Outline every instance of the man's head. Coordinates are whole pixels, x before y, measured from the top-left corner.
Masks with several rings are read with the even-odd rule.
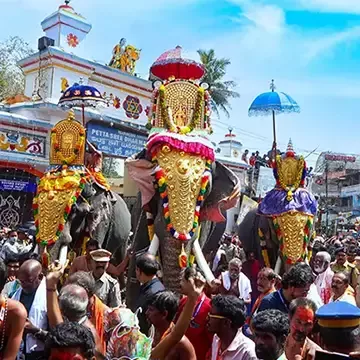
[[[320,274],[326,271],[330,265],[331,259],[331,257],[329,253],[325,251],[319,251],[321,252],[317,252],[314,258],[313,265],[313,270],[316,275]]]
[[[269,268],[262,268],[258,274],[257,281],[257,285],[258,291],[262,293],[266,293],[275,288],[276,274],[273,269]]]
[[[318,321],[321,339],[320,346],[327,351],[340,353],[348,355],[351,352],[360,351],[360,309],[357,307],[347,302],[335,301],[336,302],[331,302],[319,308],[319,309],[316,313],[316,317]]]
[[[234,258],[229,262],[228,268],[229,274],[231,279],[234,280],[238,279],[242,269],[242,263],[240,259]]]
[[[103,249],[99,249],[91,252],[90,254],[92,261],[92,270],[93,276],[97,279],[99,279],[106,271],[108,267],[110,259],[112,254],[108,251]]]
[[[275,360],[279,358],[284,351],[284,347],[287,336],[289,332],[289,319],[287,315],[278,310],[270,309],[272,310],[265,310],[257,313],[252,320],[251,325],[254,335],[255,349],[258,359],[265,360]]]
[[[22,288],[25,293],[32,293],[36,291],[41,282],[43,278],[42,267],[41,263],[36,260],[31,259],[24,262],[20,267],[18,274],[18,279]]]
[[[349,285],[349,274],[345,272],[338,272],[340,273],[335,273],[332,279],[332,282],[331,287],[335,298],[337,298],[343,295],[347,289]]]
[[[95,359],[95,341],[90,329],[75,322],[64,322],[51,329],[47,337],[45,345],[46,352],[48,355],[49,360],[58,360],[62,359],[67,360],[91,360]]]
[[[177,295],[170,291],[162,291],[153,295],[150,301],[146,312],[146,316],[151,324],[153,324],[155,328],[163,326],[164,324],[171,323],[175,316],[177,312],[179,304],[179,299]]]
[[[8,233],[8,237],[10,241],[17,241],[18,237],[18,234],[16,230],[10,230]]]
[[[244,152],[245,156],[246,155],[250,152],[249,151],[247,148]]]
[[[20,267],[20,263],[18,259],[14,258],[7,258],[5,262],[7,269],[7,276],[10,277],[17,277]]]
[[[349,245],[346,251],[347,259],[347,261],[351,263],[354,263],[356,255],[357,255],[357,249],[356,245]]]
[[[87,293],[89,300],[89,307],[91,307],[92,306],[94,301],[95,301],[94,297],[95,291],[95,281],[93,277],[88,273],[83,271],[78,271],[71,275],[67,278],[66,285],[73,284],[77,285],[85,289]]]
[[[340,247],[335,250],[335,255],[336,263],[341,266],[345,264],[346,260],[346,255],[345,251],[343,247]]]
[[[62,288],[59,296],[59,305],[62,315],[70,321],[79,321],[85,316],[86,316],[88,304],[88,297],[87,293],[85,289],[78,285],[73,284],[69,284]]]
[[[187,286],[185,286],[185,282],[189,280],[191,278],[195,278],[199,272],[201,275],[201,276],[205,278],[205,276],[202,270],[199,268],[195,266],[191,266],[193,267],[187,267],[183,273],[183,274],[180,285],[182,294],[187,296],[188,295],[187,291]]]
[[[155,277],[157,273],[160,269],[160,266],[155,257],[155,256],[149,253],[147,253],[140,255],[136,260],[136,275],[137,279],[140,283],[144,283]]]
[[[237,330],[244,325],[246,318],[246,309],[244,301],[234,296],[216,295],[211,301],[211,308],[210,312],[208,316],[207,328],[210,333],[215,333],[221,338],[226,334]]]
[[[247,260],[251,262],[254,262],[252,261],[256,260],[255,253],[253,252],[248,252],[247,255]]]
[[[91,259],[91,255],[90,254],[92,251],[100,249],[100,247],[98,241],[91,239],[86,243],[86,255],[88,259]]]
[[[301,297],[306,297],[309,291],[310,287],[314,280],[314,276],[313,276],[311,268],[307,264],[303,263],[298,263],[293,266],[288,272],[284,274],[282,281],[282,286],[284,290],[290,298],[292,300]]]
[[[295,341],[303,344],[307,337],[311,332],[313,328],[315,319],[315,314],[317,309],[316,305],[313,301],[306,298],[297,298],[290,303],[289,311],[290,323],[290,334]]]

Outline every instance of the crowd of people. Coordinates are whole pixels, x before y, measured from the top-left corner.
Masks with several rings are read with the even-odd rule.
[[[6,254],[0,262],[0,354],[2,359],[38,360],[43,359],[146,359],[217,360],[282,360],[319,359],[336,354],[359,357],[360,347],[360,260],[356,239],[347,238],[330,245],[322,238],[316,238],[309,263],[297,263],[280,277],[270,268],[265,267],[253,252],[245,253],[237,236],[224,235],[220,247],[206,258],[217,279],[210,284],[206,283],[203,274],[195,265],[184,269],[180,285],[181,295],[166,289],[161,280],[161,268],[156,258],[148,253],[135,255],[128,251],[126,258],[117,266],[110,264],[111,252],[101,249],[95,240],[88,240],[85,255],[77,257],[70,265],[66,280],[64,274],[66,266],[56,262],[45,271],[37,254],[32,252],[16,257]],[[136,272],[139,288],[134,310],[127,308],[118,277],[125,272],[131,256],[135,256]],[[19,241],[17,231],[10,231],[7,240],[13,244]]]

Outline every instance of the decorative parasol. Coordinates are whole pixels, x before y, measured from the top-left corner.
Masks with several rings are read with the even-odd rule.
[[[272,114],[273,120],[273,131],[274,143],[273,147],[276,151],[276,136],[275,115],[283,113],[300,113],[300,108],[294,99],[287,94],[283,92],[276,92],[275,87],[274,80],[272,80],[270,86],[271,91],[269,92],[263,93],[257,96],[251,105],[248,112],[249,116],[262,116]]]
[[[106,105],[106,100],[102,96],[100,92],[94,87],[87,85],[83,85],[81,80],[80,83],[76,83],[72,86],[65,90],[58,103],[58,105],[66,107],[82,107],[82,121],[85,126],[85,120],[84,107],[96,107],[99,105]]]
[[[177,46],[176,48],[165,52],[154,62],[150,69],[151,74],[156,77],[163,80],[167,80],[173,77],[177,79],[191,80],[192,79],[200,79],[204,76],[205,72],[205,67],[193,60],[182,58],[182,50],[181,46]]]

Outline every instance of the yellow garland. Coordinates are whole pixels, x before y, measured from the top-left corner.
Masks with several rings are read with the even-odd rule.
[[[278,178],[280,186],[286,191],[287,191],[287,198],[286,196],[287,201],[289,201],[293,200],[293,192],[297,189],[299,188],[301,182],[303,169],[304,167],[304,158],[300,156],[299,162],[299,166],[301,169],[301,171],[298,171],[295,183],[291,186],[287,185],[284,180],[282,171],[279,171],[278,172]],[[276,160],[277,170],[281,170],[281,165],[280,160],[281,162],[281,156],[277,154]]]

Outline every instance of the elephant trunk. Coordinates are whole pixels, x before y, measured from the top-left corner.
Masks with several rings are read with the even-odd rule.
[[[177,292],[180,292],[180,288],[181,274],[182,270],[179,265],[179,256],[182,250],[182,244],[184,244],[184,249],[189,257],[192,242],[191,240],[183,243],[183,242],[171,236],[170,232],[165,232],[163,240],[160,244],[160,253],[162,266],[163,276],[163,282],[166,289]]]

